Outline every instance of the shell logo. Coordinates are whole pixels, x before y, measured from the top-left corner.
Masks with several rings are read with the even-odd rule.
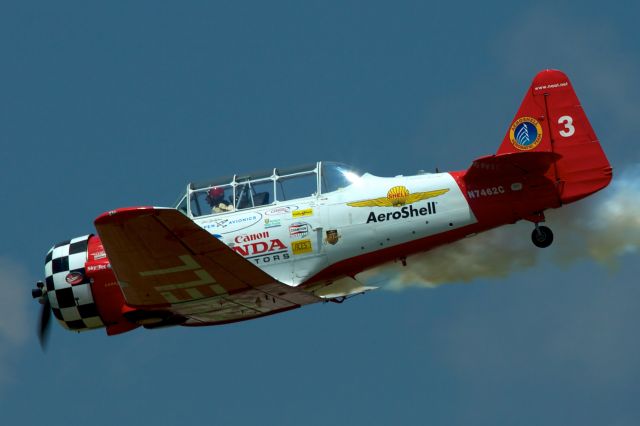
[[[410,193],[408,189],[404,186],[395,186],[390,189],[387,194],[387,197],[393,206],[401,206],[405,204]]]
[[[450,189],[440,189],[424,192],[411,193],[405,186],[394,186],[388,190],[386,197],[376,198],[352,202],[348,202],[347,205],[353,207],[399,207],[442,195],[448,192]]]

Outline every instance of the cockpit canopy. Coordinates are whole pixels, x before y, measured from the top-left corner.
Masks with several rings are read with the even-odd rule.
[[[274,204],[294,199],[309,198],[339,190],[353,184],[362,174],[350,166],[335,162],[316,162],[318,163],[283,169],[279,168],[245,175],[235,175],[200,184],[190,183],[176,208],[188,216],[193,217],[216,214]]]

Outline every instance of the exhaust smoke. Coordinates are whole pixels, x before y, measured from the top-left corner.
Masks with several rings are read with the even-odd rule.
[[[31,322],[29,321],[28,308],[29,298],[24,283],[28,283],[28,274],[20,265],[9,259],[0,257],[0,392],[5,382],[15,380],[13,369],[13,364],[15,357],[15,353],[26,341],[29,334]]]

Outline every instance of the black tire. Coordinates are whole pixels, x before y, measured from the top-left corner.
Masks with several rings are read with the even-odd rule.
[[[543,226],[539,226],[533,230],[531,237],[532,241],[534,245],[540,248],[544,248],[548,247],[552,244],[553,240],[553,234],[550,228]]]

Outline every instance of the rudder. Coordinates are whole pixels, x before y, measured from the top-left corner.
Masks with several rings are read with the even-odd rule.
[[[545,70],[537,74],[525,95],[524,99],[508,130],[498,151],[497,155],[519,152],[553,152],[559,156],[548,172],[557,184],[558,192],[562,203],[569,203],[587,196],[607,186],[612,176],[612,169],[582,108],[571,83],[565,74],[557,70]]]

